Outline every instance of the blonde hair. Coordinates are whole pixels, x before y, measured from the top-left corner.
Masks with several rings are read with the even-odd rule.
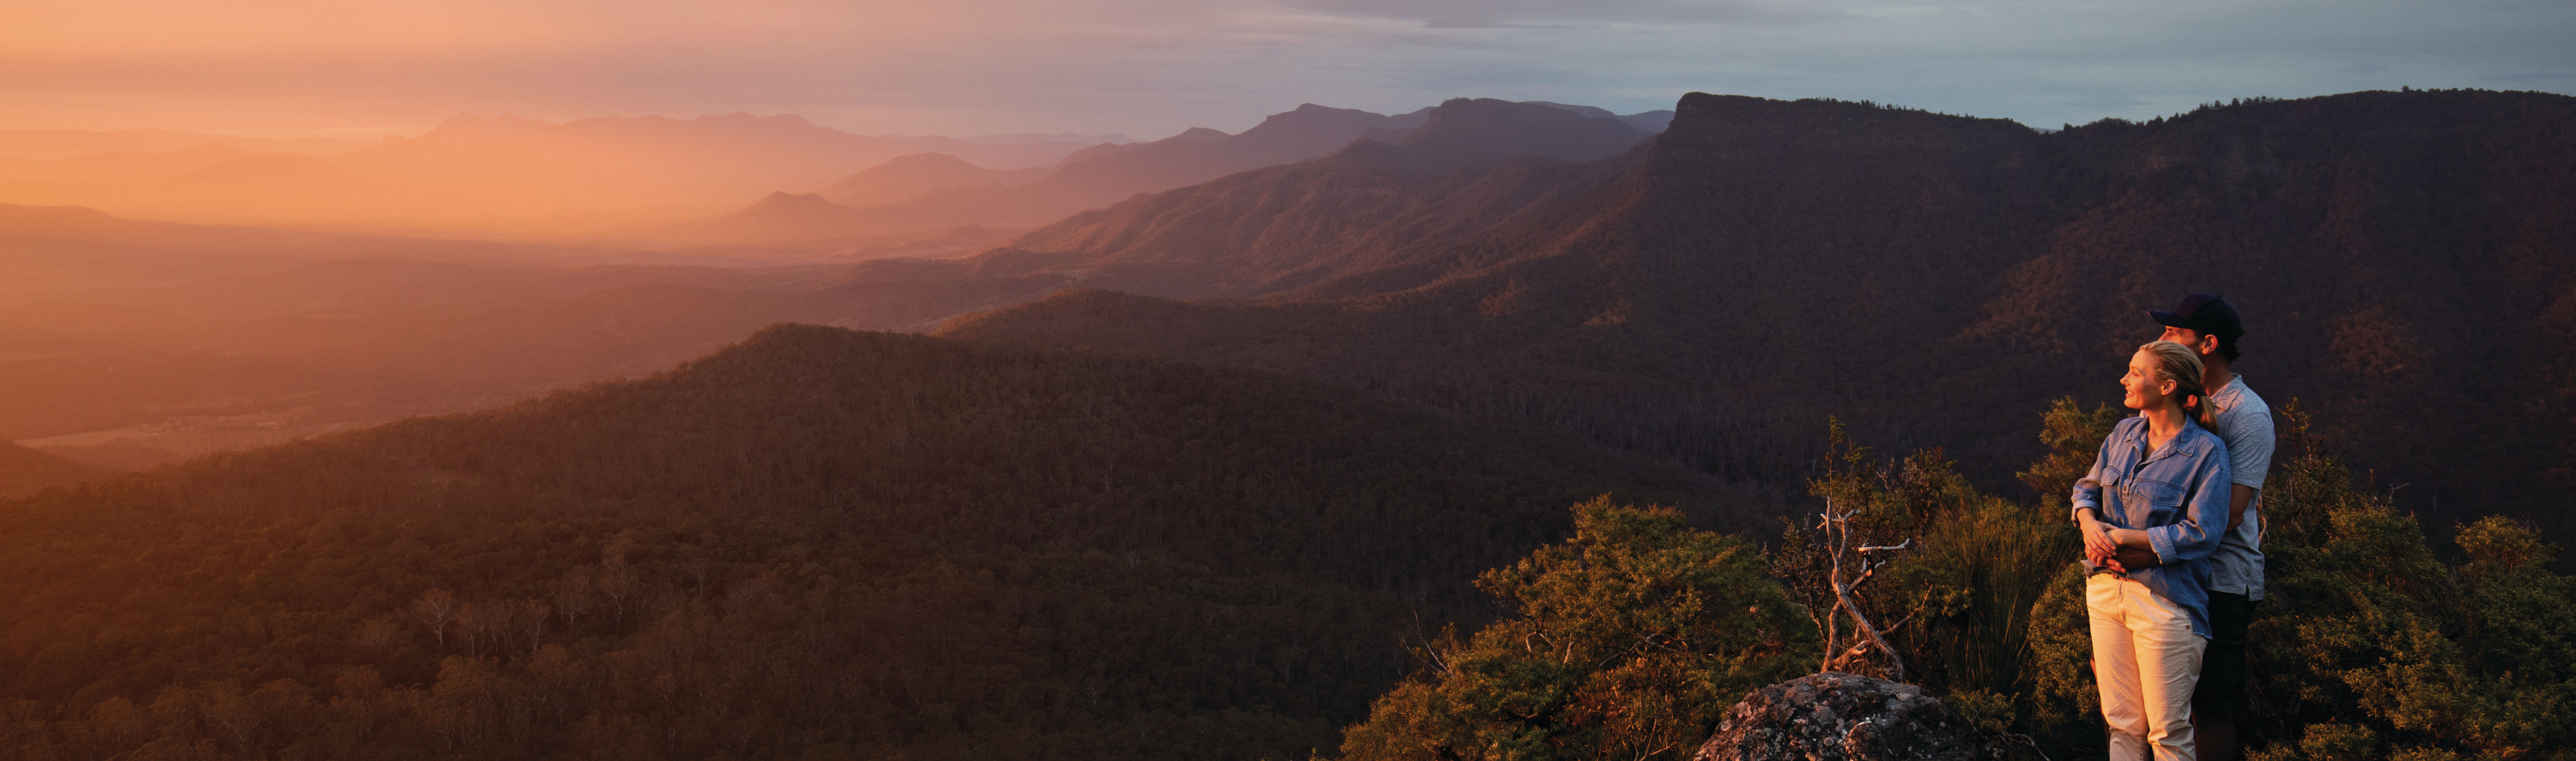
[[[2196,351],[2180,343],[2160,340],[2141,345],[2138,350],[2153,357],[2159,379],[2176,382],[2175,394],[2182,399],[2183,408],[2188,416],[2198,421],[2205,427],[2213,424],[2214,409],[2207,401],[2203,380],[2204,366]]]

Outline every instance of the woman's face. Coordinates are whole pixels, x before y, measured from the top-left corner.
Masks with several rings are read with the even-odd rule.
[[[2121,383],[2124,388],[2124,406],[2140,410],[2161,409],[2169,400],[2168,396],[2176,385],[2173,381],[2161,380],[2156,369],[2154,356],[2142,350],[2133,354]]]

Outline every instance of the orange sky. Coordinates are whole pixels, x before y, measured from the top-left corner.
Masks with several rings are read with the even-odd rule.
[[[610,114],[795,113],[860,133],[1118,132],[1153,137],[1200,125],[1235,130],[1301,102],[1402,112],[1460,95],[1587,103],[1625,112],[1664,107],[1688,90],[1872,100],[2042,124],[2171,113],[2208,100],[2258,95],[2289,97],[2399,86],[2576,90],[2576,4],[2483,0],[2344,0],[2331,6],[2288,0],[2106,0],[2097,3],[1786,0],[1014,0],[889,1],[459,0],[431,3],[372,0],[0,0],[0,129],[149,127],[269,135],[416,133],[455,113],[512,114],[555,120]]]

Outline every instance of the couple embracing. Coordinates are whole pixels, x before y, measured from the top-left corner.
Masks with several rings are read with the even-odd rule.
[[[2228,761],[2238,754],[2235,719],[2244,688],[2246,629],[2253,604],[2264,593],[2259,498],[2275,438],[2268,408],[2232,370],[2243,328],[2234,307],[2215,295],[2195,292],[2170,311],[2149,311],[2164,333],[2132,354],[2122,381],[2125,405],[2139,412],[2119,423],[2105,440],[2090,471],[2072,489],[2073,516],[2082,532],[2087,576],[2086,597],[2095,670],[2113,760],[2135,759]]]

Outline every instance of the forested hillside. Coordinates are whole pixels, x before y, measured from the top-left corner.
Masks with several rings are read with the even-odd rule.
[[[661,376],[576,390],[486,413],[425,419],[233,455],[0,505],[0,600],[12,613],[0,636],[0,751],[26,758],[712,758],[716,757],[1131,758],[1287,757],[1338,744],[1338,731],[1411,665],[1404,644],[1491,614],[1468,580],[1566,532],[1568,506],[1599,494],[1681,506],[1702,525],[1737,531],[1761,511],[1709,479],[1651,463],[1600,456],[1562,434],[1480,423],[1283,376],[825,328],[782,326]]]
[[[66,459],[0,440],[0,499],[27,496],[47,487],[74,485],[84,481],[104,478],[107,474]]]
[[[1403,255],[1432,244],[1481,235],[1525,212],[1598,191],[1603,182],[1632,167],[1622,163],[1582,164],[1625,153],[1651,136],[1615,118],[1585,116],[1562,108],[1485,99],[1453,99],[1432,110],[1418,130],[1359,141],[1324,159],[1236,175],[1079,214],[1022,236],[985,257],[1009,257],[1025,266],[1079,272],[1079,282],[1088,286],[1164,297],[1263,296],[1360,273],[1418,272],[1426,278],[1462,265],[1453,253],[1425,261]]]
[[[1320,236],[1298,215],[1244,216],[1245,226],[1176,240],[1172,247],[1211,261],[1287,250],[1312,263],[1376,262],[1293,288],[1228,292],[1264,302],[1179,303],[1087,290],[952,323],[948,335],[1142,352],[1187,361],[1283,370],[1467,413],[1564,425],[1594,441],[1792,488],[1821,453],[1825,418],[1842,414],[1858,437],[1901,447],[1942,446],[1984,487],[2018,492],[2007,474],[2040,454],[2023,429],[2052,398],[2110,399],[2123,354],[2158,331],[2143,315],[2195,290],[2223,293],[2242,310],[2249,329],[2239,370],[2274,403],[2305,399],[2331,437],[2435,524],[2498,510],[2555,524],[2554,497],[2576,471],[2576,413],[2564,392],[2576,267],[2562,243],[2576,235],[2576,100],[2542,93],[2415,90],[2217,104],[2152,123],[2109,121],[2044,134],[2018,124],[1854,103],[1690,94],[1668,130],[1634,154],[1523,178],[1476,194],[1541,199],[1470,227],[1442,210],[1467,195],[1452,186],[1357,186],[1397,212],[1369,229],[1455,229],[1471,234]],[[1141,200],[1103,212],[1119,221],[1069,237],[1058,258],[1116,257],[1167,229],[1211,230],[1193,205]],[[1260,185],[1244,176],[1170,195],[1224,188],[1230,198],[1325,198],[1341,186],[1275,171]],[[1610,176],[1553,198],[1586,171]]]

